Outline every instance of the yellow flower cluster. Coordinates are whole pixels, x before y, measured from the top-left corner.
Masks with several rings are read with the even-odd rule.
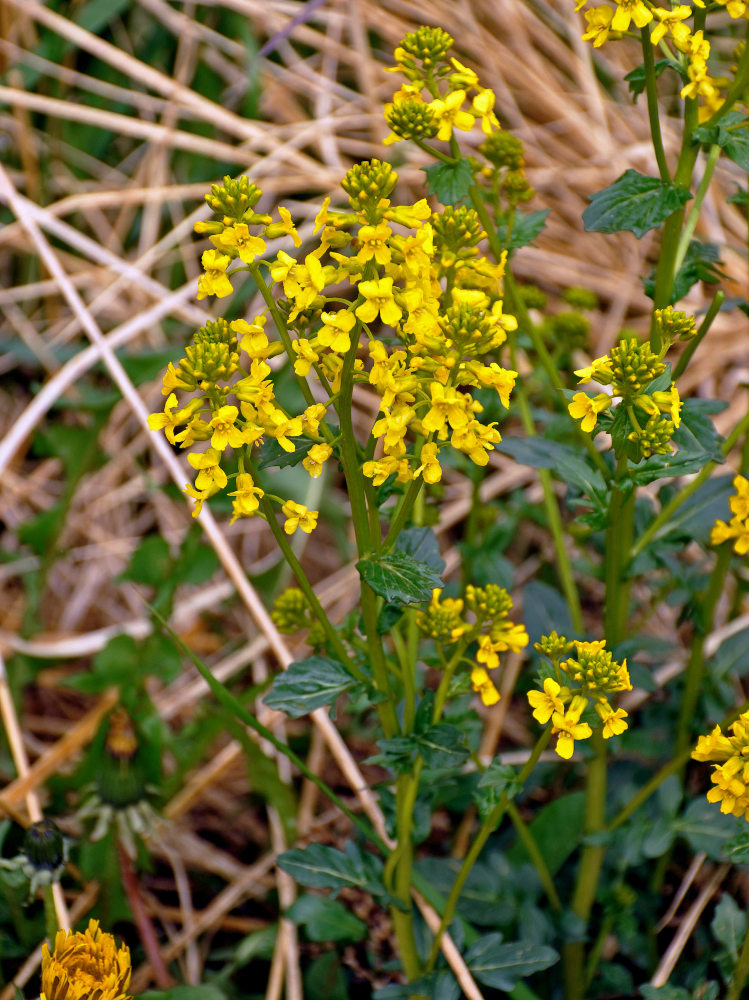
[[[385,105],[385,116],[391,129],[384,141],[388,145],[403,139],[435,138],[449,142],[455,129],[469,132],[478,121],[487,136],[500,128],[494,110],[495,96],[492,90],[482,87],[476,73],[453,57],[448,60],[447,54],[453,43],[452,37],[440,28],[422,28],[406,35],[394,54],[397,65],[388,71],[402,73],[409,80],[394,94],[392,103]]]
[[[652,44],[660,46],[681,68],[682,75],[687,81],[681,91],[681,98],[701,99],[699,117],[702,122],[710,117],[724,103],[719,88],[726,85],[724,80],[712,77],[708,71],[708,58],[710,54],[710,43],[704,36],[703,28],[694,32],[686,22],[694,15],[695,7],[705,9],[705,0],[694,0],[694,6],[680,3],[674,7],[660,7],[647,0],[619,0],[614,6],[603,4],[585,11],[586,29],[582,36],[596,47],[603,45],[611,36],[617,38],[636,29],[648,28]],[[747,5],[743,0],[718,0],[717,6],[723,7],[733,19],[748,18]],[[579,0],[575,9],[579,10],[586,5],[587,0]]]
[[[581,421],[581,429],[587,433],[595,433],[600,414],[611,409],[617,397],[625,407],[631,430],[627,438],[631,445],[631,458],[636,461],[654,454],[667,454],[672,451],[671,440],[674,430],[680,426],[680,413],[682,404],[676,385],[672,382],[669,390],[648,390],[649,384],[667,369],[661,358],[668,346],[658,355],[653,353],[648,343],[629,338],[621,340],[608,354],[594,360],[588,367],[574,371],[580,383],[593,382],[610,388],[611,392],[600,392],[594,395],[583,392],[576,392],[568,405],[570,416]],[[645,414],[647,420],[638,419],[637,410]]]
[[[696,748],[691,755],[693,759],[703,762],[715,762],[711,776],[714,787],[707,792],[707,801],[720,803],[721,812],[739,817],[743,816],[749,821],[749,712],[745,712],[730,726],[730,736],[723,735],[719,725],[707,736],[700,736]]]
[[[46,941],[42,946],[42,976],[40,1000],[89,1000],[95,996],[98,1000],[130,1000],[126,992],[130,981],[131,969],[130,952],[124,944],[117,950],[114,937],[100,930],[98,921],[91,919],[85,932],[58,931],[52,953]]]
[[[463,662],[463,654],[471,644],[476,643],[475,663],[465,660],[470,666],[470,680],[474,691],[478,693],[484,705],[491,706],[499,701],[500,695],[488,672],[499,667],[499,653],[507,651],[518,653],[528,644],[529,638],[524,626],[515,624],[507,618],[512,608],[512,600],[505,589],[493,584],[482,588],[469,585],[466,589],[465,599],[441,598],[441,589],[434,590],[430,606],[416,615],[417,624],[422,634],[434,640],[442,656],[444,648],[450,646],[455,648],[449,655],[449,663]]]
[[[599,726],[605,739],[621,734],[627,729],[627,714],[622,708],[614,709],[609,702],[609,695],[632,689],[625,660],[620,663],[614,660],[602,640],[591,642],[574,641],[568,642],[565,637],[553,633],[542,638],[534,647],[551,660],[555,675],[546,677],[540,690],[533,690],[528,693],[528,701],[533,710],[533,717],[543,725],[551,721],[553,734],[557,736],[556,751],[562,758],[569,759],[573,754],[575,741],[589,738],[594,733],[589,722],[582,720],[583,713],[592,704],[599,718]]]
[[[734,549],[738,555],[746,555],[749,551],[749,480],[742,476],[736,476],[733,481],[733,485],[736,490],[735,494],[729,498],[729,504],[732,516],[728,523],[720,519],[716,521],[711,533],[710,543],[717,546],[730,539],[733,540]]]

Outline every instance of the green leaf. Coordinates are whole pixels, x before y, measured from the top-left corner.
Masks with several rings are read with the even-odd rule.
[[[428,768],[442,768],[458,766],[464,762],[470,754],[470,750],[465,741],[465,735],[459,728],[443,722],[430,727],[424,732],[416,736],[418,748]]]
[[[572,792],[553,801],[543,809],[530,825],[529,830],[546,862],[550,874],[554,875],[582,840],[584,830],[585,796],[584,792]],[[530,860],[522,842],[518,841],[507,854],[512,865],[517,865]]]
[[[731,516],[727,500],[734,492],[731,476],[718,476],[707,480],[698,490],[673,513],[654,536],[658,540],[667,538],[671,540],[685,539],[705,542],[709,537],[712,527],[718,518],[726,520]],[[668,496],[663,502],[667,502]]]
[[[407,604],[430,601],[434,588],[444,587],[440,576],[429,564],[416,559],[404,552],[394,551],[390,554],[366,556],[355,565],[362,579],[377,594],[385,598],[386,602]]]
[[[539,971],[550,967],[559,960],[559,955],[555,950],[547,946],[518,942],[503,944],[501,934],[491,933],[480,938],[469,950],[465,956],[466,962],[472,974],[481,982],[488,986],[507,991],[511,990],[519,980]]]
[[[611,233],[627,230],[633,232],[638,239],[661,223],[684,204],[692,196],[688,191],[654,177],[645,176],[630,168],[611,185],[591,197],[590,204],[583,213],[585,231]]]
[[[267,438],[259,451],[258,460],[258,469],[263,469],[273,467],[281,468],[297,466],[306,456],[314,442],[305,438],[289,438],[295,448],[290,452],[284,449],[276,438]]]
[[[691,995],[685,988],[668,985],[661,987],[654,987],[650,985],[641,985],[640,991],[645,1000],[691,1000]]]
[[[160,586],[171,567],[172,561],[168,544],[160,535],[152,534],[145,537],[138,547],[132,554],[126,569],[119,578],[151,586]]]
[[[304,971],[304,995],[307,1000],[349,1000],[349,994],[339,955],[334,950],[317,957]]]
[[[548,468],[558,478],[579,490],[598,507],[606,505],[607,489],[602,476],[578,451],[567,445],[539,437],[527,438],[504,438],[497,450],[510,454],[518,463],[538,468]]]
[[[308,895],[303,895],[295,901],[286,913],[286,917],[295,924],[304,927],[309,940],[318,942],[331,941],[361,941],[368,935],[367,925],[355,916],[343,905],[333,898]]]
[[[724,894],[717,906],[711,925],[711,930],[715,939],[728,953],[735,963],[738,959],[739,952],[746,932],[747,919],[745,914],[730,895]]]
[[[440,554],[439,542],[433,530],[428,527],[413,527],[404,530],[399,534],[394,547],[395,551],[404,553],[432,568],[440,575],[446,565]]]
[[[703,143],[719,145],[727,156],[741,167],[745,171],[749,171],[749,118],[739,111],[732,111],[723,118],[718,125],[710,128],[704,127],[696,129],[693,134],[694,138]]]
[[[507,238],[508,222],[501,222],[497,228],[497,234],[502,247],[510,251],[532,244],[534,240],[544,229],[550,209],[544,209],[527,213],[515,210],[509,244]]]
[[[434,195],[444,205],[454,205],[464,200],[468,195],[468,191],[474,180],[471,164],[462,158],[453,163],[440,162],[423,168],[427,178],[427,187],[429,194]]]
[[[271,691],[263,698],[267,706],[284,712],[292,718],[297,718],[307,714],[322,706],[333,705],[342,693],[358,685],[357,681],[350,675],[340,663],[325,657],[313,656],[303,661],[296,661],[290,664],[289,668],[275,677]]]
[[[315,888],[329,888],[337,891],[343,888],[356,887],[378,897],[387,894],[382,882],[382,862],[370,854],[364,854],[354,843],[346,842],[345,852],[325,845],[313,844],[305,848],[296,848],[279,855],[278,862],[281,868],[290,874],[302,885]]]
[[[696,853],[704,851],[711,860],[725,860],[724,847],[738,831],[741,825],[735,817],[721,813],[717,805],[709,803],[705,797],[691,801],[683,816],[674,825],[675,832],[685,838],[692,850]]]
[[[446,971],[426,975],[415,980],[408,984],[392,984],[375,991],[373,995],[373,1000],[409,1000],[413,997],[427,997],[431,1000],[458,1000],[463,995],[457,982],[451,973]]]
[[[644,65],[640,65],[624,76],[624,80],[628,82],[630,92],[633,99],[633,103],[636,103],[637,97],[644,91],[646,84],[646,79]],[[667,67],[673,68],[681,77],[681,68],[677,62],[669,59],[662,59],[655,62],[655,78],[657,79]]]
[[[29,546],[37,556],[49,555],[53,551],[56,540],[60,536],[68,509],[68,504],[62,501],[26,521],[17,528],[16,533],[20,542]]]
[[[691,287],[700,280],[709,283],[717,283],[721,278],[726,276],[720,267],[721,263],[719,249],[715,244],[701,242],[697,240],[691,240],[682,265],[675,279],[671,300],[671,304],[678,302],[686,295]],[[650,298],[654,297],[655,286],[654,273],[643,281],[644,291]]]

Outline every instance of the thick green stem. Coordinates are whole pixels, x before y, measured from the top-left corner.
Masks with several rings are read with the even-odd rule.
[[[416,762],[412,773],[400,775],[396,787],[396,829],[397,847],[389,859],[385,869],[386,883],[398,901],[390,910],[399,949],[406,974],[410,981],[418,978],[422,971],[414,933],[411,887],[413,876],[413,816],[423,762],[420,757]]]
[[[464,859],[448,896],[438,930],[435,936],[425,971],[430,972],[433,968],[439,953],[442,936],[452,921],[464,885],[486,842],[501,820],[511,800],[506,789],[502,794],[498,803],[484,820],[474,841]],[[551,736],[551,727],[547,727],[537,742],[528,760],[518,776],[517,787],[521,787],[527,779],[548,743]]]
[[[692,237],[696,228],[703,202],[708,190],[721,150],[720,145],[714,144],[710,148],[703,175],[698,188],[678,244],[674,264],[674,274],[677,275],[683,263]]]
[[[665,182],[670,182],[670,175],[666,159],[662,138],[658,108],[655,62],[649,27],[645,26],[641,28],[641,38],[645,78],[645,87],[652,142],[661,179]]]

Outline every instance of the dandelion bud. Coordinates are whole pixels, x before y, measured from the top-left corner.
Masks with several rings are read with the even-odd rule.
[[[66,845],[62,833],[52,820],[43,819],[30,825],[25,834],[21,850],[25,859],[24,868],[29,879],[48,883],[59,879],[64,869],[67,859]]]

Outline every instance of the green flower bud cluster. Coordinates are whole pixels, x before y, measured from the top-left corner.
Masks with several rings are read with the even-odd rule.
[[[625,401],[629,401],[642,392],[647,385],[667,369],[658,355],[654,354],[648,342],[641,342],[634,338],[624,338],[609,352],[612,382],[615,394],[621,396]]]
[[[454,41],[448,33],[439,27],[420,26],[417,30],[408,33],[403,37],[396,55],[401,66],[402,71],[411,70],[417,78],[431,71],[444,60]]]
[[[575,642],[578,657],[568,659],[560,664],[561,668],[570,679],[576,683],[585,694],[608,694],[630,689],[631,686],[625,660],[622,664],[614,660],[610,651],[605,649],[602,642],[587,643]]]
[[[588,344],[588,337],[591,325],[590,320],[580,312],[565,310],[548,318],[548,327],[550,338],[553,342],[558,343],[569,349],[585,349]]]
[[[452,643],[467,631],[469,625],[461,618],[464,605],[463,600],[446,598],[440,601],[433,601],[426,610],[417,614],[417,624],[422,634],[442,644]]]
[[[535,196],[535,190],[530,184],[523,170],[512,170],[505,175],[500,184],[500,189],[511,206],[531,201]]]
[[[180,360],[179,365],[180,373],[184,381],[188,382],[188,388],[193,390],[205,382],[212,384],[230,379],[239,369],[239,354],[230,350],[230,345],[223,343],[199,342],[194,345],[190,345],[185,348],[186,357]]]
[[[489,316],[471,305],[462,304],[448,308],[443,316],[438,319],[446,338],[452,342],[452,346],[474,356],[492,349],[495,345],[496,329]]]
[[[498,169],[506,167],[513,171],[522,170],[525,164],[524,155],[524,145],[518,137],[507,131],[493,131],[478,148],[484,157]]]
[[[485,235],[478,216],[474,209],[464,206],[446,206],[443,212],[432,216],[431,221],[434,232],[435,245],[441,258],[444,259],[446,253],[454,259],[465,259],[475,256],[477,245]]]
[[[572,646],[566,637],[559,635],[556,631],[552,631],[549,635],[543,635],[538,642],[534,643],[534,649],[540,654],[548,658],[552,663],[557,664],[561,657],[571,650]]]
[[[513,606],[512,599],[506,589],[494,584],[489,584],[485,587],[477,587],[470,585],[466,586],[465,597],[467,607],[476,616],[478,625],[506,618]]]
[[[433,138],[439,130],[439,124],[434,113],[428,105],[419,99],[414,98],[388,105],[385,111],[385,118],[392,131],[400,138],[406,140],[420,139],[424,140]]]
[[[277,596],[271,614],[271,618],[280,633],[291,635],[309,626],[312,620],[310,609],[305,596],[299,588],[288,588]]]
[[[212,185],[210,193],[205,196],[206,202],[216,215],[227,219],[229,225],[235,222],[256,222],[262,220],[252,210],[260,198],[262,193],[258,187],[245,176],[234,179],[227,175],[223,178],[223,183]]]
[[[670,442],[675,429],[674,424],[670,419],[659,415],[651,415],[644,427],[632,431],[628,436],[628,440],[632,442],[637,448],[638,457],[647,458],[654,454],[670,454],[673,450]]]
[[[576,309],[587,310],[595,310],[599,308],[599,301],[597,295],[590,289],[580,286],[572,286],[562,291],[562,299],[570,306]]]
[[[679,339],[684,340],[691,339],[697,332],[695,319],[684,312],[676,310],[671,306],[661,309],[656,309],[654,314],[655,320],[655,328],[663,344],[670,344]]]
[[[377,222],[381,218],[384,207],[382,203],[393,191],[397,182],[397,175],[389,163],[374,159],[354,165],[344,177],[341,183],[344,190],[349,196],[350,205],[355,212],[363,212],[369,222]]]
[[[528,284],[526,285],[519,285],[517,290],[521,300],[528,309],[533,309],[544,310],[548,302],[548,297],[542,289],[535,285]]]
[[[229,322],[222,317],[214,321],[209,321],[195,333],[194,340],[196,344],[222,344],[227,346],[230,353],[238,353],[238,340],[236,334],[231,328]]]

